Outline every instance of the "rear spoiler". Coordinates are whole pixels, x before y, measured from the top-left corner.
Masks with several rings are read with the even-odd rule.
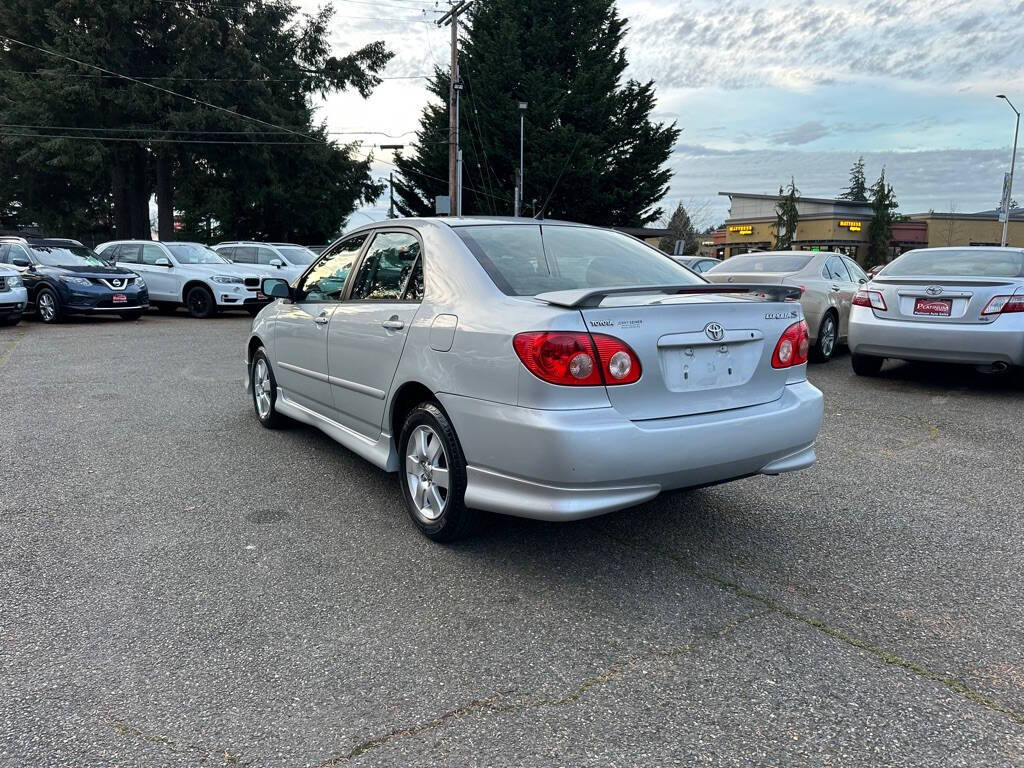
[[[537,294],[535,298],[552,305],[570,308],[590,308],[597,307],[605,297],[612,295],[661,293],[673,295],[700,294],[727,294],[736,293],[753,294],[776,301],[799,300],[803,291],[798,287],[794,286],[763,284],[733,284],[712,284],[658,285],[565,290]]]

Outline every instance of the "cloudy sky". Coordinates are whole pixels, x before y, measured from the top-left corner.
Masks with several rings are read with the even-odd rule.
[[[706,223],[719,223],[728,206],[718,191],[773,192],[792,175],[803,195],[834,196],[845,186],[851,162],[863,154],[871,182],[884,165],[904,212],[989,210],[997,204],[1010,157],[1014,114],[995,94],[1006,92],[1019,108],[1024,108],[1024,0],[753,0],[675,0],[619,0],[618,9],[630,24],[626,42],[631,78],[656,81],[658,97],[657,121],[676,122],[683,131],[670,162],[674,175],[665,208],[682,199],[706,210]],[[334,0],[336,11],[332,41],[340,54],[372,40],[383,40],[397,54],[384,74],[388,78],[367,101],[352,93],[330,97],[320,111],[332,131],[368,133],[338,137],[360,139],[367,150],[380,143],[410,141],[426,96],[424,75],[448,61],[448,33],[431,22],[448,3],[407,0]],[[352,225],[383,216],[383,204],[352,217]],[[302,8],[315,9],[317,0],[299,0]],[[386,177],[388,166],[377,163],[375,173]],[[388,161],[390,153],[375,149],[376,157]]]

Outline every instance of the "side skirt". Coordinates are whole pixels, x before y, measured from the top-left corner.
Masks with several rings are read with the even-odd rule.
[[[344,447],[385,471],[393,472],[399,469],[399,461],[390,434],[385,432],[376,440],[369,438],[310,409],[291,400],[285,390],[278,388],[275,407],[278,412],[295,420],[317,428]]]

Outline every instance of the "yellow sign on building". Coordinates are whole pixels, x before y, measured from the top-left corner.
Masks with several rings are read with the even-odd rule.
[[[862,229],[862,222],[858,220],[839,220],[839,226],[843,228],[847,228],[851,232],[860,232]]]
[[[747,235],[753,235],[753,225],[745,224],[743,225],[731,225],[727,228],[730,234]]]

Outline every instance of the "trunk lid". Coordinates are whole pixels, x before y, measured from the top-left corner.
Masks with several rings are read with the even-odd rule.
[[[997,315],[985,317],[982,312],[994,296],[1013,294],[1021,285],[1021,281],[1010,278],[944,277],[875,277],[865,288],[881,293],[885,301],[886,311],[873,310],[876,316],[894,320],[939,324],[948,323],[986,324],[992,322]]]
[[[754,272],[746,273],[735,273],[731,272],[716,274],[713,271],[702,275],[707,279],[713,283],[720,284],[778,284],[782,283],[784,279],[795,273]]]
[[[642,377],[634,384],[605,387],[612,406],[631,420],[659,419],[733,409],[778,400],[789,378],[789,370],[771,368],[771,357],[783,331],[801,318],[800,305],[790,301],[775,301],[710,293],[695,295],[605,296],[597,306],[580,308],[589,331],[617,337],[632,347],[642,364]]]

